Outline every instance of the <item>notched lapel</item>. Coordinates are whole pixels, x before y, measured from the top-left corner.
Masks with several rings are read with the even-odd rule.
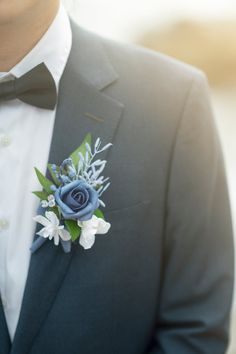
[[[101,90],[117,80],[118,76],[115,72],[105,54],[97,36],[79,28],[72,22],[73,45],[70,56],[61,80],[58,101],[55,123],[48,162],[59,164],[74,150],[80,145],[85,135],[90,132],[94,138],[100,137],[104,144],[113,141],[123,110],[123,104],[105,94]],[[73,255],[73,248],[71,254],[65,254],[60,247],[55,247],[52,242],[46,242],[40,250],[32,255],[23,301],[21,312],[12,348],[11,354],[28,353],[44,322],[69,268],[70,262]],[[103,156],[107,159],[107,150]]]
[[[118,79],[118,75],[113,68],[106,55],[103,47],[100,38],[95,35],[88,32],[72,23],[73,43],[71,53],[65,70],[61,80],[58,101],[57,112],[49,159],[50,163],[59,163],[78,147],[87,133],[90,132],[94,138],[100,137],[104,144],[112,142],[122,114],[124,107],[123,103],[105,94],[102,90],[113,83]]]
[[[49,162],[59,164],[75,150],[82,142],[86,134],[90,132],[95,141],[96,137],[100,137],[103,144],[113,141],[116,130],[123,111],[123,104],[106,95],[79,76],[73,79],[73,87],[69,86],[69,82],[66,82],[68,75],[65,81],[63,80],[61,84],[61,93],[65,92],[69,93],[63,97],[62,93],[59,97],[57,112],[57,116],[54,128],[54,132],[52,140]]]

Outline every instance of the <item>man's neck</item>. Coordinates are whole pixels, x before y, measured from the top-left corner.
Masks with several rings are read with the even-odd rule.
[[[59,3],[55,2],[50,8],[49,6],[43,11],[37,11],[41,9],[32,10],[30,14],[27,14],[27,16],[18,20],[17,23],[12,23],[0,24],[0,72],[7,72],[19,62],[23,59],[25,55],[31,51],[47,30],[55,17],[58,11]]]

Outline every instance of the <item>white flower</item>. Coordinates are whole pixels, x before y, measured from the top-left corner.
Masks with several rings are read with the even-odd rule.
[[[91,219],[87,221],[82,222],[78,220],[77,222],[78,224],[81,228],[81,234],[79,240],[80,245],[85,249],[90,249],[93,245],[95,241],[95,235],[98,234],[105,234],[109,231],[111,224],[107,222],[101,218],[97,218],[94,214]]]
[[[50,194],[52,195],[49,195],[47,199],[49,200],[47,201],[55,201],[55,199],[54,195]]]
[[[59,244],[59,240],[60,238],[65,241],[67,241],[71,239],[71,237],[68,231],[64,229],[63,225],[60,226],[59,220],[55,213],[50,211],[49,211],[45,213],[46,217],[39,215],[35,216],[33,219],[44,226],[37,234],[42,237],[47,238],[51,239],[50,240],[54,239],[54,244],[57,245]]]
[[[55,200],[51,200],[48,202],[48,206],[52,208],[53,207],[56,205]]]

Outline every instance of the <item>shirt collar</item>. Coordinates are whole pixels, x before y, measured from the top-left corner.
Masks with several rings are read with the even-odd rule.
[[[68,15],[62,3],[60,3],[59,9],[57,14],[50,26],[43,36],[39,41],[28,54],[7,73],[0,73],[0,80],[3,81],[8,78],[12,76],[17,78],[23,75],[42,62],[44,62],[48,69],[51,73],[54,79],[55,83],[58,89],[60,79],[65,68],[69,55],[71,49],[72,41],[72,35],[70,23]]]

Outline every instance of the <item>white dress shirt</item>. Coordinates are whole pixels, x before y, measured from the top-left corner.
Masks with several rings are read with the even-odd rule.
[[[0,197],[0,292],[11,340],[13,339],[19,317],[30,260],[30,247],[34,236],[35,224],[33,220],[40,200],[33,195],[31,191],[42,190],[34,172],[34,167],[38,168],[45,174],[48,160],[56,110],[52,111],[34,107],[17,99],[0,103]],[[7,73],[0,73],[0,81],[9,80],[9,76],[20,77],[40,63],[44,62],[54,78],[57,88],[68,58],[71,48],[72,37],[70,24],[68,16],[61,3],[58,13],[47,31],[33,49],[14,67]]]

